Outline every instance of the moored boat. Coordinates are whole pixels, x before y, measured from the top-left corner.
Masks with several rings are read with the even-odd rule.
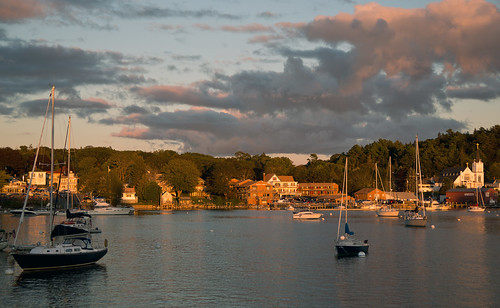
[[[344,208],[345,213],[344,216],[344,235],[340,235],[340,231],[342,222],[342,210],[340,210],[339,215],[337,238],[335,242],[335,245],[337,253],[337,257],[341,258],[344,257],[349,257],[365,255],[368,253],[369,245],[367,240],[362,241],[354,237],[354,232],[350,231],[347,220],[347,204]],[[347,192],[347,169],[348,164],[346,158],[341,201],[342,207],[344,203],[344,192]],[[347,199],[347,193],[346,194],[346,201]]]
[[[38,155],[40,148],[40,143],[36,152],[30,180],[28,186],[15,238],[11,253],[14,259],[23,270],[48,270],[82,266],[92,264],[101,259],[107,252],[107,241],[102,247],[99,242],[94,240],[90,231],[82,230],[73,234],[58,234],[55,236],[49,235],[46,244],[18,245],[19,233],[24,217],[27,203],[32,184],[34,171],[37,161]],[[52,233],[53,219],[54,214],[53,209],[54,200],[53,196],[54,178],[54,99],[55,87],[52,87],[51,98],[51,105],[49,100],[49,107],[51,107],[52,123],[51,153],[50,187],[50,215],[48,232],[40,232],[47,234]]]
[[[315,220],[320,219],[323,215],[324,214],[314,212],[307,210],[305,210],[303,211],[294,212],[293,215],[293,219],[310,220]]]
[[[88,214],[93,215],[129,215],[134,214],[135,210],[133,207],[116,207],[112,206],[107,202],[106,202],[104,198],[95,198],[94,201],[94,209],[92,210],[87,211]]]

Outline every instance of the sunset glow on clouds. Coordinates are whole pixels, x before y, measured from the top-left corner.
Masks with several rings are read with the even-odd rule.
[[[497,124],[491,115],[500,111],[500,57],[500,14],[497,3],[483,0],[451,0],[417,3],[410,7],[390,7],[382,3],[344,3],[315,5],[326,9],[317,11],[300,2],[269,7],[258,1],[250,7],[217,1],[172,5],[161,2],[150,4],[111,1],[74,4],[56,0],[24,1],[3,1],[0,5],[0,63],[6,73],[0,76],[0,115],[11,125],[27,126],[23,123],[41,115],[44,108],[39,106],[50,89],[48,84],[55,84],[63,113],[76,115],[83,125],[103,125],[109,129],[100,136],[88,137],[88,145],[112,144],[115,149],[144,149],[144,144],[167,147],[174,145],[175,150],[196,152],[213,155],[231,155],[238,151],[254,154],[267,153],[332,154],[347,150],[359,142],[364,144],[383,138],[408,142],[418,133],[423,138],[431,138],[448,129],[467,130]],[[467,116],[454,113],[455,107],[472,103],[484,110]],[[3,146],[15,147],[33,142],[5,136]],[[68,33],[61,29],[54,38],[54,27],[69,26]]]

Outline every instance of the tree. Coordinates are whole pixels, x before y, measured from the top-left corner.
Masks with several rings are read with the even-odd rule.
[[[112,170],[109,174],[109,196],[111,200],[111,205],[116,205],[120,203],[123,193],[124,187],[123,183],[120,178],[117,170]]]
[[[159,204],[160,202],[160,198],[162,191],[160,186],[155,182],[151,181],[152,182],[147,182],[142,189],[142,196],[143,200],[147,202],[151,202],[153,204]]]
[[[10,177],[4,170],[0,170],[0,189],[5,185],[6,185]]]
[[[196,165],[192,162],[184,159],[177,158],[171,160],[165,167],[162,171],[164,172],[162,177],[168,184],[172,186],[175,192],[177,200],[179,199],[181,193],[185,192],[189,193],[194,191],[197,184],[198,184],[198,180],[201,174]]]

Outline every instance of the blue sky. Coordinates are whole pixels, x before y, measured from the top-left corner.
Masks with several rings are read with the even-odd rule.
[[[381,138],[409,142],[418,134],[420,139],[433,138],[449,129],[465,132],[498,124],[500,109],[500,22],[499,1],[470,0],[418,1],[228,1],[129,1],[4,0],[0,5],[0,107],[2,147],[36,146],[51,85],[56,87],[57,122],[62,128],[72,115],[72,146],[109,146],[115,149],[152,151],[161,149],[225,156],[241,151],[252,154],[287,155],[302,164],[312,152],[323,158],[348,150],[355,144],[365,145]],[[65,139],[62,134],[58,146],[62,147]]]

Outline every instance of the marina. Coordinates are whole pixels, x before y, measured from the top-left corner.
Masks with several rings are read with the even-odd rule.
[[[320,211],[325,219],[314,221],[293,220],[291,211],[267,211],[245,210],[223,211],[211,210],[139,212],[134,215],[100,216],[93,218],[109,242],[109,252],[94,266],[51,272],[22,272],[8,252],[0,252],[1,284],[0,296],[4,306],[90,306],[219,307],[281,307],[314,306],[343,307],[366,306],[434,306],[493,307],[499,302],[500,269],[497,264],[500,253],[500,210],[490,208],[481,213],[470,213],[466,209],[428,212],[428,223],[426,228],[406,228],[401,218],[379,218],[374,211],[349,211],[349,221],[355,228],[357,234],[369,235],[370,251],[365,257],[336,258],[335,247],[339,210]],[[48,221],[48,216],[26,217],[23,226],[29,235],[29,242],[35,242],[44,235],[29,230],[42,228]],[[1,226],[6,230],[12,230],[17,224],[19,217],[7,213],[0,215]]]

